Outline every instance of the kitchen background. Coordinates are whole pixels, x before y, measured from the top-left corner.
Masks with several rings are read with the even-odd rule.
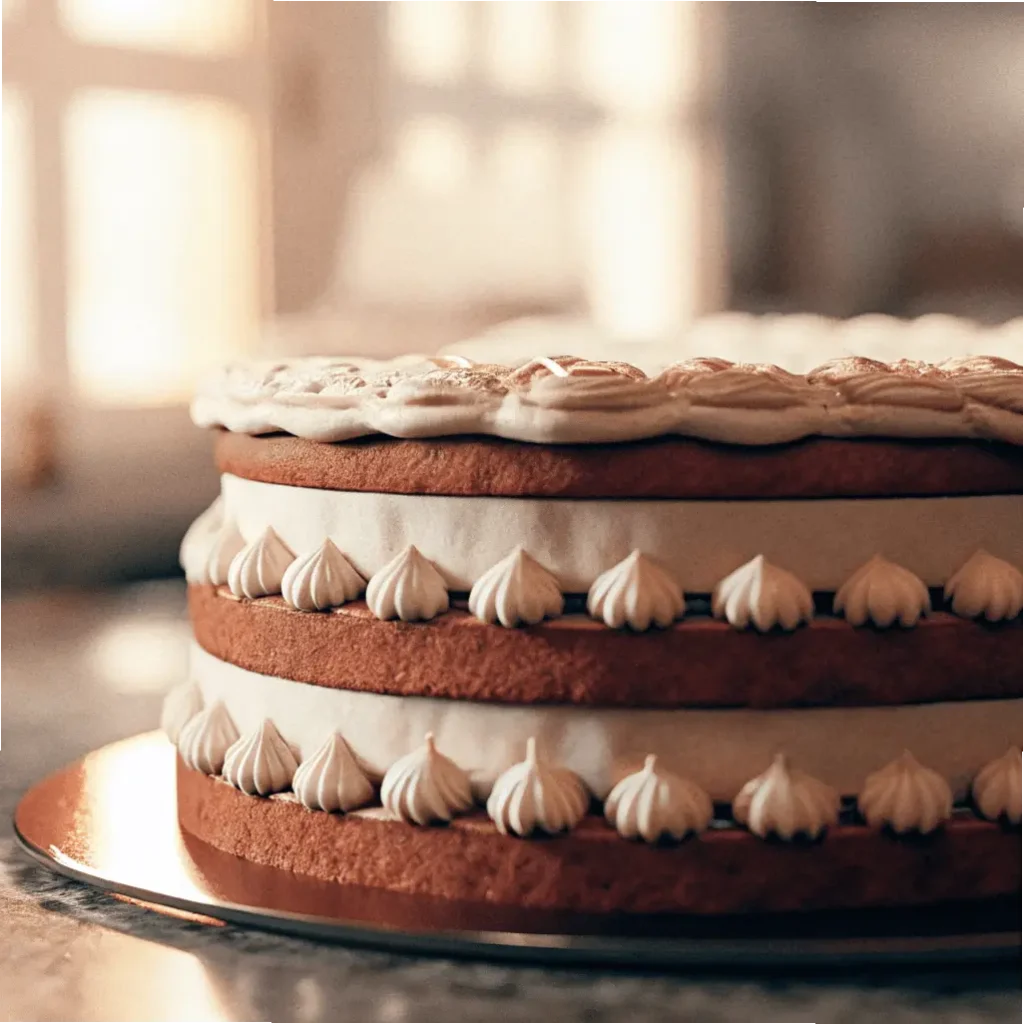
[[[507,319],[530,317],[521,355],[534,355],[532,338],[586,321],[622,340],[674,337],[696,316],[726,309],[829,314],[945,312],[995,323],[1021,314],[1021,211],[1024,193],[1024,8],[1015,4],[516,2],[274,3],[257,0],[3,0],[2,419],[4,592],[43,585],[136,579],[175,572],[177,539],[216,489],[207,439],[189,426],[184,404],[199,374],[231,356],[290,351],[426,352]]]

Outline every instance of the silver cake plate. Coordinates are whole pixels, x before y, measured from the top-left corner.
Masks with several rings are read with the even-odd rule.
[[[173,747],[155,731],[106,746],[35,784],[22,799],[15,812],[15,831],[25,850],[41,864],[61,874],[145,904],[153,910],[348,944],[418,954],[665,969],[702,967],[814,969],[874,965],[989,962],[1021,958],[1020,903],[1018,898],[928,908],[723,917],[568,914],[452,902],[338,885],[252,863],[223,853],[181,831],[177,822]]]

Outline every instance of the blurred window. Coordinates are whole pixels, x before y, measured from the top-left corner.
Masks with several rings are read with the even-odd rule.
[[[183,97],[154,92],[83,89],[69,103],[64,127],[68,176],[68,349],[71,377],[82,396],[96,401],[123,404],[184,400],[190,395],[198,368],[238,353],[257,330],[256,154],[251,126],[239,108],[220,99]]]
[[[367,169],[352,194],[353,210],[343,242],[339,292],[377,305],[398,300],[426,308],[584,308],[605,330],[623,338],[656,336],[676,330],[696,313],[717,306],[721,285],[715,245],[717,210],[706,184],[715,179],[714,148],[704,104],[718,18],[712,6],[694,3],[600,2],[569,4],[530,0],[462,3],[418,1],[386,4],[388,115],[383,158]]]
[[[256,330],[262,305],[264,273],[259,215],[263,200],[260,138],[266,121],[266,72],[260,45],[259,4],[246,0],[35,0],[4,4],[4,93],[3,358],[4,392],[18,409],[41,401],[55,407],[135,406],[184,401],[205,367],[243,349]]]

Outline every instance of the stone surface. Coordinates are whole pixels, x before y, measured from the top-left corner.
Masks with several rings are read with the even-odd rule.
[[[729,1020],[847,1022],[885,1018],[891,1024],[936,1020],[961,1023],[1020,1019],[1020,973],[1011,968],[922,970],[909,967],[819,975],[655,974],[562,970],[428,959],[368,952],[169,917],[63,879],[30,862],[15,846],[9,821],[19,794],[40,776],[104,743],[154,727],[159,711],[161,691],[181,673],[187,636],[183,586],[170,583],[140,585],[100,594],[56,593],[4,601],[4,744],[0,759],[0,996],[0,1018],[40,1020],[631,1021]]]

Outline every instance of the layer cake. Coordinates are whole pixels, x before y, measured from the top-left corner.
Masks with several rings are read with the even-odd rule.
[[[178,750],[179,815],[183,829],[222,850],[275,867],[413,895],[546,909],[649,913],[723,913],[930,903],[1019,891],[1021,796],[1021,366],[1004,355],[962,355],[1007,349],[1008,330],[962,329],[949,359],[887,361],[846,355],[796,374],[766,362],[662,357],[659,367],[606,358],[548,356],[503,363],[453,354],[388,362],[328,358],[230,366],[203,389],[192,406],[195,422],[212,430],[222,492],[182,543],[195,641],[191,678],[167,696],[162,724]]]

